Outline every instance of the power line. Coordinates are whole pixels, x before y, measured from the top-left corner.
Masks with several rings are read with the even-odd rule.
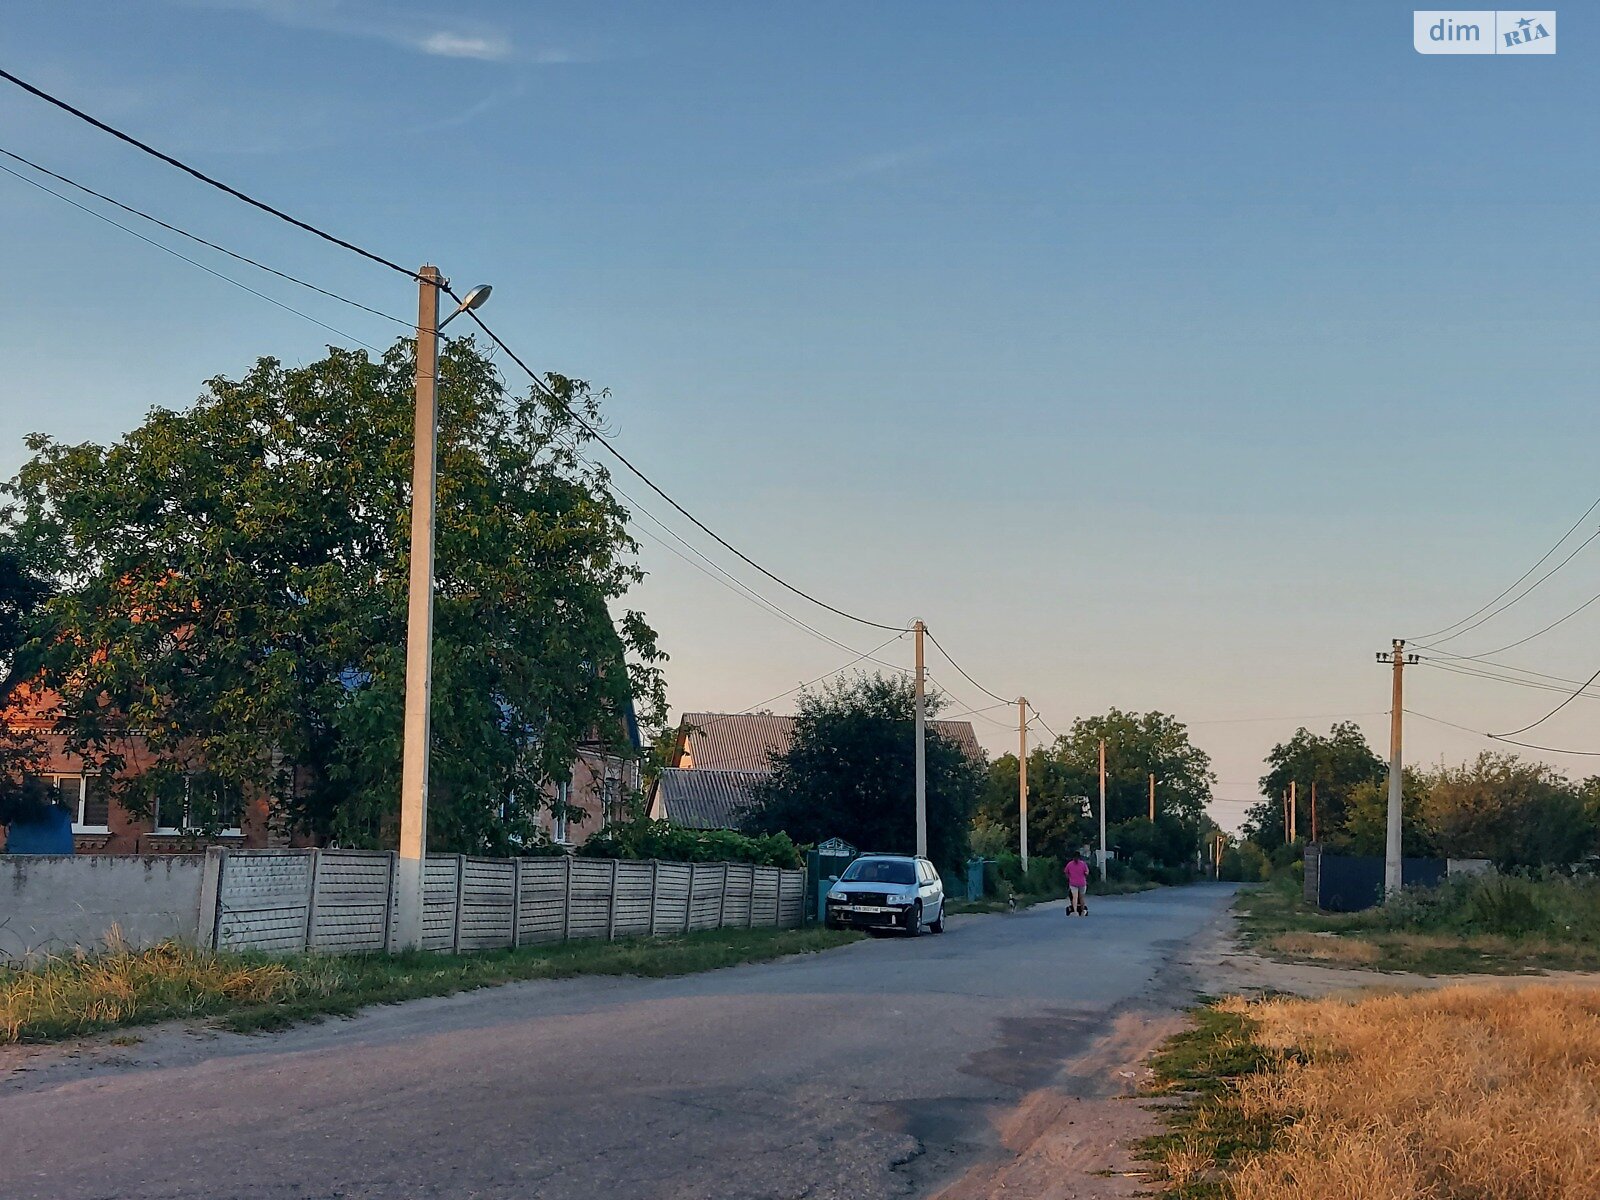
[[[1553,546],[1520,577],[1479,609],[1460,620],[1437,631],[1408,640],[1419,643],[1453,630],[1478,616],[1520,585],[1566,541],[1600,505],[1599,497],[1589,508],[1562,536]]]
[[[1262,717],[1210,719],[1183,722],[1187,726],[1239,723],[1260,723],[1284,721],[1305,721],[1387,715],[1387,710],[1376,711],[1302,715],[1303,716],[1281,715]]]
[[[686,509],[639,468],[593,425],[569,405],[497,334],[483,320],[475,308],[465,312],[500,349],[506,353],[540,390],[562,407],[564,411],[619,462],[675,510],[725,549],[764,576],[805,600],[832,613],[865,626],[896,633],[909,632],[905,627],[884,624],[861,617],[821,600],[772,572],[734,546]],[[460,298],[446,285],[444,291],[459,302]]]
[[[1600,751],[1577,750],[1551,747],[1519,741],[1507,736],[1488,733],[1410,709],[1404,709],[1406,713],[1437,724],[1465,732],[1485,739],[1549,753],[1579,756],[1600,756]]]
[[[1584,683],[1543,716],[1527,725],[1503,735],[1493,735],[1498,738],[1509,738],[1524,733],[1548,720],[1585,692],[1588,687],[1600,678],[1600,668]]]
[[[931,630],[924,627],[924,631],[935,646],[956,671],[972,685],[989,697],[1002,703],[1015,703],[1015,699],[1001,696],[980,684],[963,668],[953,658],[938,640]]]
[[[1597,594],[1537,631],[1518,640],[1478,655],[1450,655],[1459,658],[1485,658],[1492,655],[1496,655],[1521,646],[1548,632],[1589,607],[1600,600],[1600,593]],[[1451,652],[1440,650],[1435,646],[1421,645],[1422,649],[1432,650],[1443,655]]]
[[[221,181],[103,121],[9,72],[0,67],[0,79],[4,79],[42,100],[193,177],[208,185],[317,237],[415,280],[420,278],[417,273],[375,253],[312,225]]]
[[[179,227],[39,164],[10,150],[0,147],[0,154],[22,164],[39,173],[185,238],[272,275],[322,295],[410,329],[415,328],[412,322],[374,308],[278,269]]]
[[[1521,679],[1466,667],[1456,663],[1440,663],[1423,658],[1418,665],[1427,665],[1433,669],[1484,680],[1497,682],[1529,689],[1566,694],[1575,688],[1591,698],[1600,698],[1596,693],[1582,692],[1587,685],[1580,685],[1575,681],[1563,681],[1567,686],[1559,686],[1530,679]]]
[[[335,334],[340,338],[381,354],[379,348],[225,274],[91,208],[82,204],[42,183],[0,163],[0,171],[44,192],[144,242],[252,295]]]
[[[707,728],[718,721],[742,715],[750,715],[769,704],[812,686],[824,680],[840,675],[863,661],[867,660],[890,645],[904,637],[903,633],[888,639],[871,650],[863,653],[850,662],[842,666],[776,695],[768,698],[735,713],[721,715],[700,729]]]
[[[1512,664],[1506,664],[1483,655],[1459,655],[1440,650],[1434,652],[1449,660],[1448,664],[1434,664],[1458,666],[1465,664],[1475,664],[1478,669],[1494,668],[1541,680],[1546,680],[1572,687],[1577,685],[1577,681],[1564,677],[1557,676]],[[1426,656],[1422,656],[1421,661],[1428,662],[1433,661]],[[1514,681],[1507,677],[1508,682]]]
[[[1543,583],[1558,572],[1600,534],[1599,527],[1581,542],[1563,559],[1524,590],[1513,597],[1504,604],[1492,610],[1472,623],[1431,643],[1421,640],[1416,643],[1423,649],[1431,649],[1437,644],[1450,641],[1467,633],[1499,615],[1529,595]]]

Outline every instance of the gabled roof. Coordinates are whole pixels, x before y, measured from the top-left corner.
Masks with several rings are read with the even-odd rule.
[[[656,785],[656,800],[661,816],[673,824],[696,829],[737,829],[753,801],[751,788],[766,772],[668,768],[662,771]]]
[[[688,759],[687,765],[696,770],[754,771],[763,772],[770,770],[772,754],[785,754],[792,742],[796,717],[765,714],[686,713],[680,720],[680,754]],[[936,721],[928,722],[930,727],[962,749],[973,761],[981,763],[986,760],[970,721]]]

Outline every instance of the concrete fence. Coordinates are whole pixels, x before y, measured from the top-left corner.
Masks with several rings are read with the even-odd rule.
[[[499,859],[433,854],[425,862],[423,946],[432,951],[459,951],[510,947],[570,939],[660,935],[726,927],[793,927],[803,920],[804,872],[743,864],[694,864],[564,857]],[[200,940],[214,948],[279,952],[356,952],[394,948],[396,856],[391,852],[311,850],[234,850],[215,848],[207,852],[200,895]]]
[[[139,950],[167,939],[196,941],[203,868],[198,855],[0,855],[0,963],[25,964],[51,955],[103,949],[114,942]]]

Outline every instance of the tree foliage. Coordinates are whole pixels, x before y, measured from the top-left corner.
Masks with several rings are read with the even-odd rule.
[[[815,843],[837,835],[863,850],[910,853],[915,849],[914,702],[912,684],[900,677],[860,675],[800,693],[793,739],[788,751],[774,760],[772,774],[757,785],[745,829],[752,833],[786,833],[797,843]],[[937,863],[952,868],[965,859],[970,818],[983,789],[983,770],[958,747],[929,727],[926,736],[927,813],[929,856]],[[935,695],[929,698],[930,716],[940,704]]]
[[[1108,842],[1128,855],[1140,852],[1154,863],[1176,866],[1191,864],[1202,833],[1210,823],[1205,811],[1214,780],[1208,756],[1190,743],[1185,725],[1162,712],[1133,713],[1113,709],[1104,715],[1077,719],[1067,734],[1029,754],[1029,850],[1064,858],[1073,849],[1098,840],[1098,768],[1100,740],[1106,741]],[[1009,844],[1015,847],[1020,834],[1017,756],[1005,755],[992,764],[978,818],[980,826],[1004,829]],[[1157,822],[1148,821],[1149,775],[1157,776]]]
[[[1283,844],[1286,833],[1282,799],[1294,782],[1297,786],[1296,818],[1299,838],[1310,839],[1312,790],[1315,785],[1318,834],[1335,834],[1345,826],[1352,792],[1364,785],[1386,778],[1386,764],[1375,755],[1360,727],[1351,721],[1334,724],[1326,736],[1314,734],[1301,726],[1288,741],[1274,746],[1265,759],[1268,769],[1259,782],[1264,799],[1250,809],[1245,823],[1248,836],[1268,848]]]
[[[403,699],[412,432],[412,348],[403,340],[378,359],[340,349],[303,368],[263,358],[241,379],[214,378],[189,410],[154,409],[143,424],[109,447],[29,438],[33,456],[8,488],[7,522],[26,563],[58,588],[28,623],[43,680],[63,698],[59,727],[94,770],[137,769],[117,783],[117,799],[139,813],[198,771],[208,780],[201,807],[265,791],[291,825],[349,845],[380,845],[397,813]],[[492,852],[530,835],[542,787],[567,775],[580,740],[620,737],[630,690],[653,718],[663,699],[654,634],[635,611],[614,620],[607,608],[639,577],[625,520],[604,473],[577,454],[586,436],[573,412],[597,422],[599,397],[580,381],[550,376],[556,399],[507,393],[488,358],[459,338],[441,356],[430,846]],[[149,754],[128,764],[118,736],[126,727],[140,731]]]

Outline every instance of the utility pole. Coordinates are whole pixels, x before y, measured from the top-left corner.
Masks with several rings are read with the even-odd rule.
[[[1312,779],[1310,796],[1311,808],[1310,813],[1311,823],[1311,842],[1316,843],[1318,839],[1317,800],[1317,781]]]
[[[1028,844],[1028,785],[1027,700],[1020,696],[1018,700],[1019,742],[1019,802],[1020,824],[1020,851],[1022,868],[1026,872],[1029,857]]]
[[[414,433],[400,824],[396,879],[396,945],[401,950],[420,948],[422,937],[423,889],[427,831],[431,711],[437,432],[437,376],[440,273],[436,267],[424,264],[418,273],[419,301],[415,355]]]
[[[1099,741],[1099,874],[1101,883],[1105,883],[1107,878],[1106,843],[1106,741],[1102,737]]]
[[[915,794],[916,820],[916,855],[926,857],[928,849],[926,801],[926,767],[925,744],[926,708],[925,700],[924,623],[920,619],[914,622],[915,662]]]
[[[1298,835],[1297,792],[1297,781],[1291,780],[1289,796],[1289,841],[1291,845]]]
[[[1282,794],[1280,800],[1281,815],[1284,826],[1285,844],[1289,844],[1290,840],[1289,821],[1289,794],[1286,788]]]
[[[1403,666],[1419,662],[1419,656],[1404,652],[1405,640],[1393,639],[1391,652],[1376,654],[1377,661],[1392,664],[1391,746],[1389,774],[1385,864],[1385,896],[1397,894],[1403,886],[1402,853],[1402,730],[1403,706]]]
[[[1156,778],[1154,772],[1149,775],[1149,801],[1148,805],[1149,813],[1149,819],[1152,824],[1156,821],[1156,796],[1155,792]]]

